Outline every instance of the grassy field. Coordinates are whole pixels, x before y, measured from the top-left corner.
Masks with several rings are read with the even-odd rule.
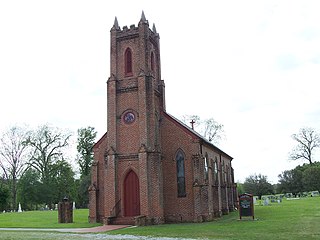
[[[109,234],[117,234],[143,236],[154,237],[162,238],[163,237],[168,237],[202,239],[256,239],[263,240],[288,239],[292,240],[299,239],[320,239],[320,197],[316,197],[297,200],[284,200],[281,204],[275,203],[269,206],[255,206],[255,221],[249,220],[239,220],[238,212],[234,212],[215,221],[202,223],[168,224],[153,226],[130,228],[108,232],[109,239],[114,239]],[[79,227],[87,227],[94,226],[87,223],[87,219],[88,211],[82,210],[76,210],[74,215],[75,219],[75,224],[57,224],[57,213],[49,212],[39,212],[0,214],[0,227],[40,227],[44,228]],[[63,234],[20,232],[10,232],[2,231],[0,234],[0,239],[82,239],[86,235]],[[102,234],[87,236],[87,239],[102,239]],[[122,238],[126,240],[131,238]]]
[[[284,200],[281,204],[275,203],[269,206],[255,206],[255,221],[250,220],[240,221],[238,212],[234,212],[216,221],[196,224],[170,224],[155,226],[144,227],[125,229],[114,231],[111,234],[128,234],[133,235],[156,236],[176,237],[187,238],[214,239],[257,239],[261,240],[290,239],[320,239],[320,197],[309,198],[297,200]]]
[[[88,224],[88,217],[89,213],[88,209],[75,209],[73,215],[73,223],[64,224],[58,223],[58,211],[35,211],[16,213],[18,212],[12,213],[0,213],[0,228],[85,228],[98,226],[102,224]]]

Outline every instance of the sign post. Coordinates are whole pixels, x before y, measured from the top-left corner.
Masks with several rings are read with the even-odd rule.
[[[239,195],[239,208],[240,220],[241,220],[243,216],[249,217],[252,216],[253,221],[254,219],[254,210],[253,199],[253,195],[249,194],[243,194]]]

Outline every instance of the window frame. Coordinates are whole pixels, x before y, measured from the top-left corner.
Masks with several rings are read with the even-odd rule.
[[[205,181],[208,181],[209,179],[209,160],[208,155],[206,152],[204,159],[204,177]]]
[[[178,149],[175,155],[176,168],[177,182],[177,194],[178,198],[185,197],[186,197],[186,193],[185,174],[185,156],[184,152],[180,149]],[[179,163],[180,160],[182,163],[183,164]],[[182,174],[182,176],[178,176]],[[183,167],[182,168],[182,169],[179,168]]]
[[[132,54],[133,56],[131,48],[127,47],[129,48],[126,48],[125,52],[124,57],[125,76],[132,76],[133,74],[133,67]]]

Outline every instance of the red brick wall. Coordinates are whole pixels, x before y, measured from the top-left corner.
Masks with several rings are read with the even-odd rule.
[[[185,132],[170,119],[164,115],[161,122],[161,132],[162,146],[164,187],[164,212],[166,220],[171,222],[172,221],[176,222],[183,221],[194,221],[194,206],[193,183],[194,179],[193,174],[193,161],[192,154],[197,153],[196,145],[193,141],[193,138]],[[186,197],[178,197],[177,183],[176,164],[175,157],[176,153],[179,148],[185,153],[185,175],[186,193]]]

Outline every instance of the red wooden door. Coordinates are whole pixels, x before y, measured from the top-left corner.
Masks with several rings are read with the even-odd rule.
[[[139,180],[137,176],[134,171],[130,171],[127,175],[124,181],[124,215],[127,216],[135,216],[140,215],[140,206],[139,185]]]

